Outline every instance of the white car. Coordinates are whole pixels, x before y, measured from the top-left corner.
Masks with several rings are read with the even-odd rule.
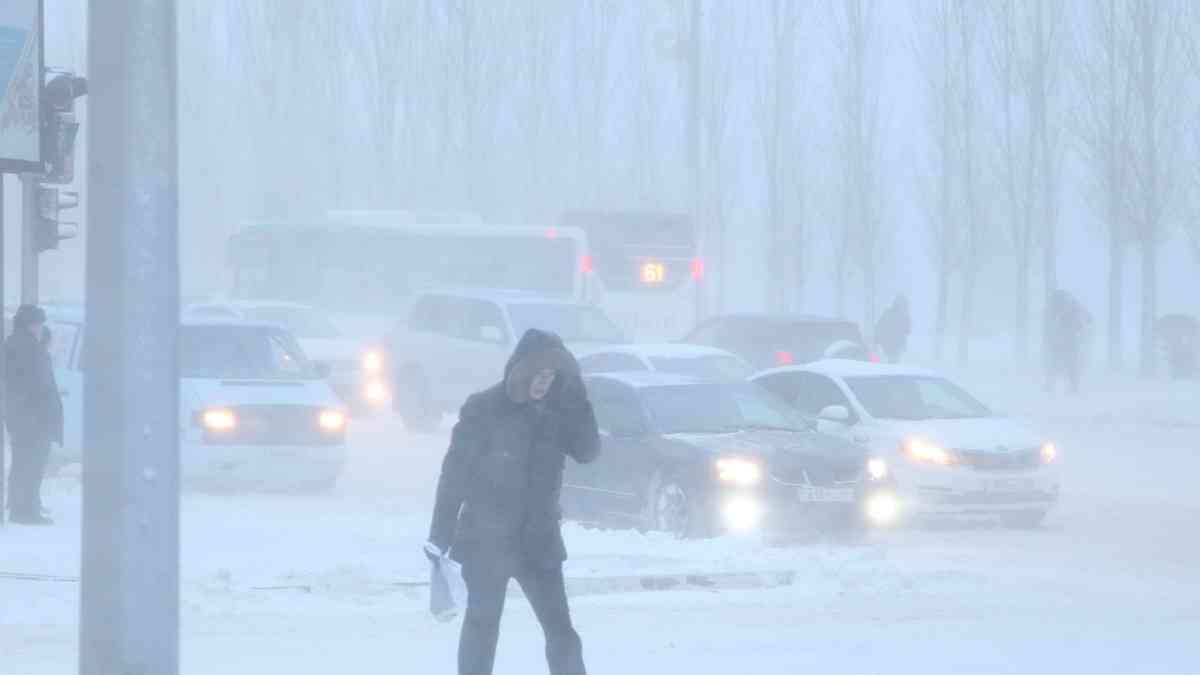
[[[1059,498],[1059,483],[1056,446],[1017,421],[996,414],[959,387],[935,373],[915,368],[844,360],[824,360],[810,364],[764,371],[751,378],[807,415],[817,419],[820,431],[842,436],[869,449],[874,459],[869,469],[878,477],[886,476],[894,485],[897,515],[914,517],[956,516],[997,518],[1011,525],[1030,527],[1038,525]]]
[[[187,306],[183,311],[184,318],[201,320],[210,319],[237,319],[275,324],[281,326],[295,337],[309,359],[324,366],[328,371],[329,384],[353,412],[362,413],[387,409],[390,399],[390,391],[381,349],[369,341],[345,336],[324,313],[307,305],[281,301],[249,301],[238,300],[197,303]]]
[[[346,461],[347,418],[344,408],[291,335],[276,325],[233,320],[183,321],[179,332],[179,406],[181,477],[185,485],[222,489],[319,490],[334,486]],[[56,463],[81,462],[83,446],[83,374],[88,357],[84,350],[86,326],[80,310],[49,309],[47,325],[51,332],[55,373],[64,401],[64,448],[54,451]]]
[[[469,395],[499,382],[503,377],[504,367],[517,342],[528,329],[536,328],[557,333],[574,354],[598,345],[624,343],[624,336],[608,316],[598,307],[564,299],[521,292],[465,289],[422,292],[416,295],[409,311],[387,340],[386,360],[392,367],[395,408],[410,430],[429,431],[441,420],[443,410],[456,410]]]
[[[580,349],[575,354],[579,360],[581,371],[586,374],[651,371],[712,380],[734,379],[743,380],[753,374],[753,367],[742,358],[727,351],[708,346],[677,343],[640,343],[627,345],[613,345]]]

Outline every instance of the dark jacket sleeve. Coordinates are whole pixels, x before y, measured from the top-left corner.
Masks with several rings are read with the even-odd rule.
[[[430,531],[429,540],[444,552],[453,544],[457,527],[459,512],[467,497],[471,467],[479,453],[479,447],[484,438],[484,418],[481,402],[473,396],[462,406],[459,419],[453,430],[450,445],[444,460],[438,483]]]
[[[584,398],[567,411],[567,419],[565,433],[565,452],[577,462],[583,464],[590,463],[598,457],[600,450],[600,441],[598,429],[592,405]]]

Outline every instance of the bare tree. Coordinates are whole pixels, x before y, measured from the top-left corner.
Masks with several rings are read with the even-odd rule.
[[[605,0],[583,0],[577,3],[570,20],[570,64],[573,119],[574,123],[573,160],[577,199],[592,206],[599,199],[602,188],[598,181],[602,174],[597,176],[596,165],[606,158],[606,134],[608,126],[608,113],[613,100],[609,77],[612,47],[619,17],[618,10]]]
[[[970,338],[973,331],[973,314],[977,277],[984,240],[978,162],[976,154],[978,91],[974,48],[979,20],[978,9],[971,0],[959,0],[954,9],[954,22],[958,32],[958,46],[960,54],[959,125],[962,154],[961,174],[964,203],[963,218],[963,271],[958,348],[958,360],[963,366],[968,362]]]
[[[1125,0],[1096,0],[1085,6],[1085,31],[1078,47],[1075,68],[1081,99],[1075,122],[1081,153],[1089,170],[1091,186],[1100,210],[1106,236],[1108,261],[1107,358],[1110,369],[1120,370],[1123,360],[1122,322],[1123,310],[1124,264],[1130,233],[1127,223],[1126,187],[1129,179],[1128,148],[1132,107],[1132,91],[1125,55],[1128,51],[1129,27],[1125,20]]]
[[[771,0],[766,29],[766,62],[758,71],[754,112],[754,118],[763,159],[767,209],[767,247],[768,307],[775,311],[790,311],[798,308],[797,300],[802,286],[805,236],[803,161],[804,151],[796,105],[801,95],[802,73],[798,72],[803,63],[799,34],[806,9],[802,4],[785,0]]]
[[[835,79],[840,150],[840,174],[842,182],[842,218],[834,238],[838,256],[848,255],[863,277],[863,324],[868,332],[873,328],[876,314],[878,266],[885,238],[884,221],[880,216],[881,187],[879,177],[879,64],[878,4],[873,0],[840,0],[836,11],[835,46],[840,58]],[[846,263],[835,261],[838,303],[841,310],[845,298]]]
[[[1133,180],[1130,185],[1133,202],[1130,213],[1141,260],[1142,284],[1142,301],[1140,323],[1140,370],[1143,375],[1153,375],[1156,369],[1155,324],[1157,318],[1159,246],[1167,236],[1167,225],[1178,203],[1180,179],[1178,151],[1184,137],[1177,97],[1182,90],[1180,33],[1183,16],[1183,4],[1172,0],[1130,0],[1125,14],[1132,32],[1127,51],[1127,60],[1134,97],[1134,129],[1129,139]]]
[[[916,0],[911,6],[917,32],[913,41],[913,48],[926,92],[928,134],[933,152],[932,178],[925,193],[929,223],[929,236],[932,243],[936,274],[935,356],[940,359],[949,325],[949,306],[951,285],[960,247],[960,233],[955,212],[954,181],[958,168],[957,108],[960,64],[956,30],[952,22],[955,0]]]
[[[732,195],[729,185],[737,174],[737,156],[732,152],[730,134],[734,85],[745,66],[746,27],[738,12],[715,6],[705,23],[703,83],[701,89],[703,148],[702,220],[698,225],[703,228],[706,240],[712,244],[708,247],[709,279],[708,286],[714,289],[713,300],[717,310],[721,312],[727,269],[727,249],[731,244],[726,237],[728,208]],[[727,10],[717,14],[718,8]]]

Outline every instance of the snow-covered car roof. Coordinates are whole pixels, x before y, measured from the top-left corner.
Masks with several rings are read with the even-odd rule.
[[[416,297],[440,296],[490,301],[499,304],[546,304],[589,307],[593,306],[566,297],[541,294],[529,291],[501,289],[462,287],[441,287],[423,290],[415,294]]]
[[[582,348],[574,354],[579,358],[584,358],[598,354],[618,353],[631,355],[643,358],[692,358],[710,356],[725,356],[741,360],[739,357],[727,351],[713,347],[683,343],[636,343],[616,345],[598,345]]]
[[[627,372],[601,373],[584,375],[585,381],[594,380],[608,380],[621,383],[636,389],[664,386],[681,386],[705,384],[712,384],[711,381],[695,377],[651,371],[631,371]]]
[[[905,377],[939,377],[936,373],[919,367],[895,364],[885,364],[846,359],[826,359],[810,363],[770,369],[754,374],[751,379],[756,379],[774,374],[792,372],[812,372],[834,377],[860,377],[864,376]]]
[[[291,309],[311,311],[314,307],[304,304],[290,301],[278,300],[249,300],[243,299],[229,300],[225,299],[191,303],[184,308],[184,314],[203,308],[226,308],[236,311],[259,309]]]

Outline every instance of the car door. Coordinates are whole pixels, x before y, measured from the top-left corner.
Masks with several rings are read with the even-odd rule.
[[[463,357],[472,374],[477,380],[477,385],[474,390],[480,389],[500,381],[503,377],[505,365],[514,348],[514,337],[508,327],[500,307],[495,302],[479,299],[463,299],[463,312],[462,339],[465,345]]]
[[[589,391],[601,431],[603,447],[601,455],[590,467],[590,498],[593,508],[602,516],[628,522],[636,520],[643,512],[644,483],[649,479],[655,465],[652,440],[648,423],[635,389],[615,381],[595,380]]]
[[[46,324],[51,333],[50,349],[55,376],[63,404],[64,436],[61,450],[55,453],[63,463],[73,463],[81,461],[83,441],[83,380],[80,365],[79,353],[83,335],[80,324],[52,321]]]

